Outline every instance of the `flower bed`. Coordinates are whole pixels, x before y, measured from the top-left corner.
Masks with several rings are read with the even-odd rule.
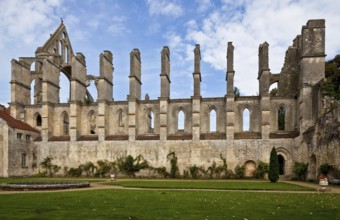
[[[90,183],[88,182],[21,182],[19,183],[9,183],[1,184],[0,187],[1,190],[13,190],[17,191],[32,190],[55,190],[64,189],[77,188],[81,188],[90,187]]]

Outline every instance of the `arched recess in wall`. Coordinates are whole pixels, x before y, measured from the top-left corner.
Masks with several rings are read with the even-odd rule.
[[[42,118],[40,114],[39,113],[35,113],[34,118],[34,122],[36,127],[41,127],[42,125]]]
[[[149,109],[147,112],[147,121],[148,131],[149,133],[153,133],[154,131],[154,125],[155,119],[154,114],[152,110],[153,109]]]
[[[213,107],[213,109],[212,107],[209,113],[209,132],[217,132],[217,115],[216,108]]]
[[[96,115],[94,111],[92,109],[88,114],[88,134],[96,134]]]
[[[278,130],[280,131],[284,131],[285,129],[285,113],[286,115],[285,111],[286,113],[284,106],[281,105],[278,109],[277,114],[277,118]]]
[[[255,176],[256,168],[256,164],[253,160],[249,160],[245,162],[244,165],[244,176],[247,177],[253,177]]]
[[[242,113],[242,122],[243,122],[242,126],[242,130],[243,132],[247,132],[250,131],[250,110],[248,108],[247,106],[246,109],[245,107]]]
[[[282,175],[291,175],[292,165],[292,159],[291,154],[286,148],[282,147],[280,147],[276,148],[276,149],[279,161],[279,174]]]
[[[117,113],[117,118],[118,116],[117,122],[118,120],[118,126],[120,127],[124,127],[124,116],[123,109],[119,109]]]
[[[185,113],[183,109],[181,107],[178,111],[177,117],[178,121],[178,127],[177,131],[181,133],[183,133],[185,128]]]
[[[65,110],[61,115],[61,135],[69,135],[69,117],[67,112]]]

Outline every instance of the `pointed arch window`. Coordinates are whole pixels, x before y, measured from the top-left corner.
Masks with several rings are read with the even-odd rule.
[[[248,108],[245,108],[243,111],[242,115],[243,121],[242,119],[243,123],[243,128],[242,126],[243,132],[247,132],[250,131],[250,112]]]
[[[37,127],[41,127],[42,125],[42,118],[40,114],[38,113],[37,112],[35,119],[35,123]]]
[[[285,130],[285,110],[283,106],[281,106],[280,108],[279,106],[278,113],[278,130],[282,130],[281,131]]]
[[[154,116],[154,114],[152,110],[150,109],[148,112],[147,116],[148,124],[147,122],[148,126],[148,131],[149,133],[153,133],[154,131],[154,119],[155,121]]]
[[[178,115],[178,132],[184,132],[185,126],[185,114],[183,110],[181,110],[183,109],[179,110]]]
[[[216,132],[217,130],[217,114],[215,109],[211,109],[210,113],[209,114],[209,131],[212,132]]]
[[[96,116],[94,111],[93,110],[89,112],[88,117],[88,121],[89,129],[88,133],[91,134],[96,134]]]

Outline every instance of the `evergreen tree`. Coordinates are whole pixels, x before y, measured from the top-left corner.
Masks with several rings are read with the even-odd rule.
[[[271,182],[277,182],[279,178],[279,165],[278,156],[275,148],[273,147],[271,151],[270,158],[269,168],[268,177]]]

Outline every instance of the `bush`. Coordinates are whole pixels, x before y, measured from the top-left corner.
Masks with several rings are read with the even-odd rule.
[[[97,170],[95,174],[96,177],[104,177],[108,175],[111,171],[113,169],[114,163],[110,162],[107,160],[101,160],[97,161]]]
[[[195,165],[193,166],[189,166],[188,169],[191,176],[191,177],[195,179],[198,178],[198,172],[199,170],[197,166]]]
[[[43,169],[45,169],[44,173],[50,177],[51,177],[58,172],[61,168],[62,167],[53,164],[52,162],[53,158],[48,156],[47,157],[43,159],[43,161],[39,164],[41,165]]]
[[[327,163],[325,163],[319,166],[321,167],[319,169],[321,174],[325,175],[326,177],[331,169],[331,166]]]
[[[241,166],[237,165],[234,170],[235,172],[235,177],[238,178],[243,178],[244,176],[245,169],[244,166]]]
[[[179,168],[178,170],[177,162],[178,158],[176,157],[175,152],[172,152],[167,155],[168,161],[170,158],[170,175],[169,173],[170,178],[174,178],[178,176]]]
[[[118,167],[120,171],[126,174],[131,176],[135,176],[135,173],[143,169],[148,168],[148,164],[146,160],[140,155],[135,158],[134,158],[130,155],[129,154],[126,158],[122,158],[117,160],[117,161],[115,164],[114,162],[112,167],[113,167],[117,164]]]
[[[256,169],[255,177],[258,179],[264,179],[264,175],[269,172],[269,164],[262,161],[259,161]]]
[[[271,151],[270,158],[269,168],[268,177],[270,181],[274,183],[278,181],[279,177],[279,163],[277,153],[275,148],[273,147]]]
[[[67,175],[73,177],[80,177],[82,174],[83,170],[81,166],[77,167],[79,168],[71,168],[67,171]]]
[[[293,169],[292,170],[294,174],[298,179],[299,180],[305,181],[307,176],[308,168],[308,162],[307,164],[298,162],[295,162],[293,166]]]

